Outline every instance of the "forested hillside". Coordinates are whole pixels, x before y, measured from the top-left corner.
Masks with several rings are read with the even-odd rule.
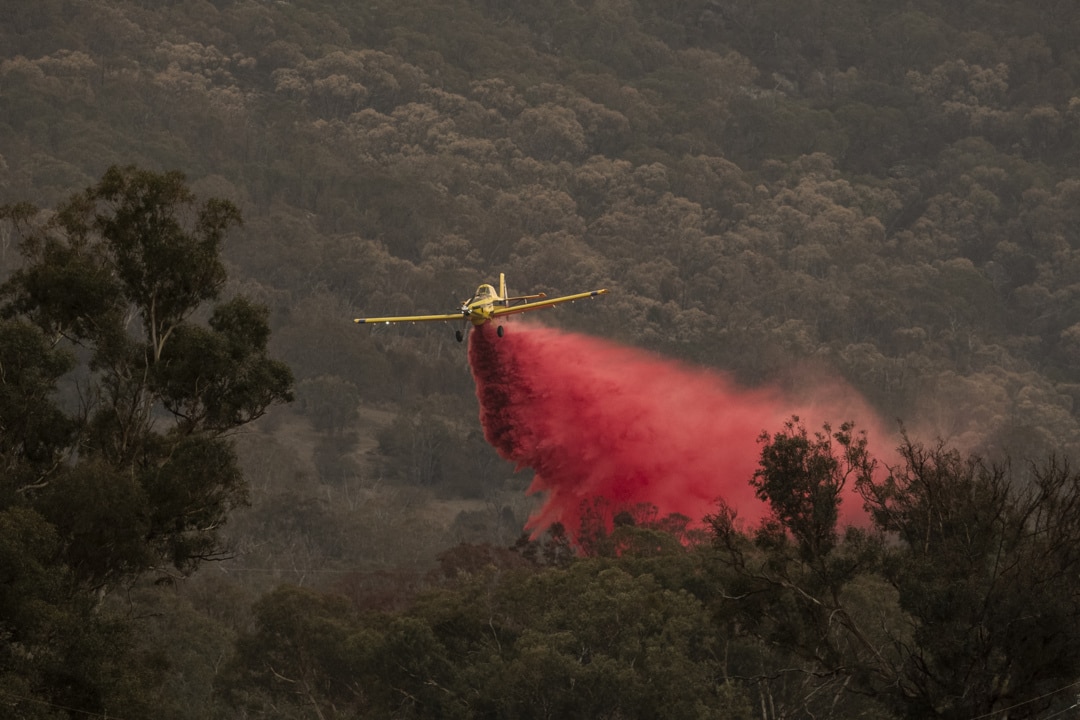
[[[105,203],[116,167],[180,173],[198,201],[236,211],[220,218],[221,308],[192,311],[198,342],[266,324],[265,346],[250,344],[249,357],[290,366],[296,398],[227,440],[243,476],[220,538],[232,556],[164,589],[150,583],[164,574],[142,554],[69,615],[138,623],[131,657],[154,657],[143,678],[112,668],[79,674],[85,693],[54,692],[11,642],[1,663],[0,696],[23,717],[144,717],[153,695],[155,717],[564,717],[689,716],[980,717],[1024,701],[1010,718],[1049,710],[1080,671],[1070,651],[1075,592],[1070,458],[1080,447],[1080,15],[1071,2],[821,0],[448,0],[444,2],[0,0],[0,205],[81,208],[73,197],[93,187]],[[872,527],[846,537],[825,519],[782,507],[772,527],[735,528],[720,507],[701,535],[632,511],[588,560],[575,560],[559,532],[510,551],[532,507],[525,478],[484,442],[465,352],[446,327],[356,328],[353,316],[445,311],[502,271],[515,291],[557,293],[611,287],[604,301],[552,312],[545,321],[732,374],[742,385],[799,387],[822,369],[839,374],[908,433],[895,478],[861,485],[877,508]],[[65,542],[27,516],[4,515],[2,561]],[[0,280],[25,279],[48,255],[28,253],[11,212],[0,225]],[[34,378],[36,398],[56,381],[62,411],[87,378],[59,359]],[[949,506],[938,543],[915,543],[922,490]],[[12,358],[53,358],[45,336],[3,327]],[[50,296],[26,291],[10,310],[41,321]],[[92,342],[73,353],[80,366],[126,368],[118,354],[94,366]],[[1017,607],[1037,601],[1059,612],[1016,624]],[[943,476],[971,490],[943,498],[927,489]],[[950,607],[998,607],[1002,615],[955,617]],[[21,507],[23,477],[4,490],[5,508]],[[1001,582],[1053,592],[1001,598]],[[25,461],[26,445],[0,440],[1,455]],[[64,593],[40,584],[34,592],[51,608]],[[619,623],[627,635],[593,637],[591,628]],[[811,430],[800,450],[827,455]],[[994,546],[1014,564],[982,563]],[[962,571],[940,560],[959,553],[971,564]],[[758,620],[732,599],[753,596]],[[289,394],[281,376],[273,400]]]

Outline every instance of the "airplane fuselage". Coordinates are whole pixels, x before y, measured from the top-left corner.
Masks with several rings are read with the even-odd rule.
[[[477,289],[473,297],[462,304],[461,309],[463,316],[470,320],[474,326],[478,326],[490,320],[494,317],[495,302],[500,298],[494,287],[488,284],[482,284]]]

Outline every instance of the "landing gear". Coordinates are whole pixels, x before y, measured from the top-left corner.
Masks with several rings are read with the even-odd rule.
[[[497,325],[497,336],[501,338],[504,334],[504,330],[503,326],[499,325],[498,327]]]
[[[464,338],[464,334],[462,330],[456,330],[455,333],[456,340],[460,343],[463,342]]]

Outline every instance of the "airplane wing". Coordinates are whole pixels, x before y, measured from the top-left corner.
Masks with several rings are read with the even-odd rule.
[[[509,307],[495,307],[492,313],[494,317],[499,317],[510,314],[520,313],[552,306],[557,304],[589,298],[608,293],[607,289],[596,290],[567,296],[545,299],[534,302],[529,302],[522,304]]]
[[[538,293],[538,294],[519,296],[506,298],[501,301],[502,305],[508,307],[517,305],[526,302],[538,299],[546,298],[546,293]]]
[[[424,315],[414,316],[398,316],[367,318],[354,318],[354,323],[361,324],[381,324],[415,322],[446,321],[462,320],[465,317],[459,312],[452,314]]]

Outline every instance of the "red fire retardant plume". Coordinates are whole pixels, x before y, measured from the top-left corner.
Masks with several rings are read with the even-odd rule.
[[[558,521],[572,534],[579,530],[583,506],[600,498],[616,511],[642,504],[653,504],[662,516],[677,512],[697,523],[716,510],[719,497],[737,510],[741,519],[754,524],[767,513],[767,506],[757,498],[749,482],[758,464],[761,432],[777,433],[792,415],[798,415],[810,432],[818,431],[826,421],[835,428],[848,419],[869,432],[870,443],[882,438],[871,412],[854,392],[837,382],[817,386],[816,399],[792,402],[773,389],[739,389],[727,377],[585,336],[519,322],[507,327],[502,339],[488,323],[471,332],[469,358],[480,404],[480,417],[487,439],[504,458],[535,471],[529,493],[544,493],[543,507],[529,520],[528,529],[538,533]],[[853,489],[847,488],[841,510],[843,522],[859,522],[862,504]]]

